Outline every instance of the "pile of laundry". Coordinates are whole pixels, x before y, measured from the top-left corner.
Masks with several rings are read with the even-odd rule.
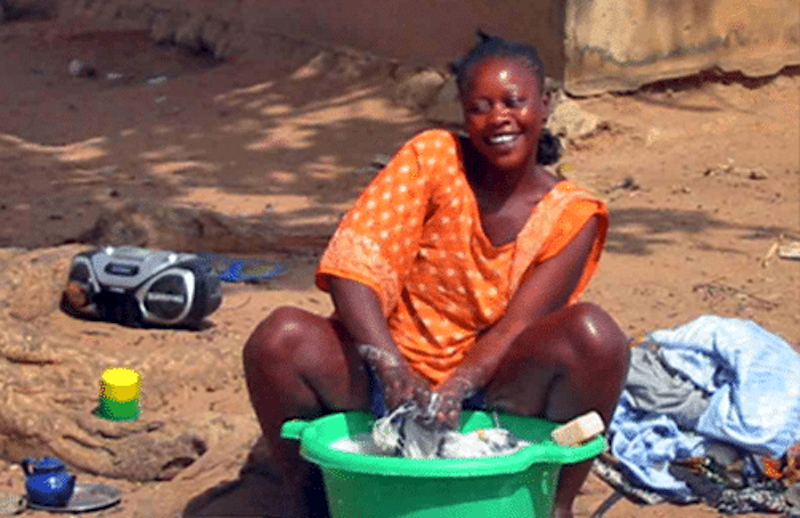
[[[610,451],[595,463],[595,471],[619,492],[645,503],[671,502],[676,503],[704,502],[724,513],[773,512],[800,518],[800,354],[783,339],[746,320],[704,315],[682,327],[650,333],[645,341],[632,350],[631,367],[620,401],[609,426]]]

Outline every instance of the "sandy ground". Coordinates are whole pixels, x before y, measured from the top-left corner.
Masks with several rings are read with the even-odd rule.
[[[252,516],[268,509],[270,499],[279,499],[259,477],[239,477],[239,470],[260,434],[246,395],[240,357],[242,344],[257,322],[279,305],[296,305],[326,314],[332,309],[328,298],[312,285],[312,273],[322,246],[345,209],[371,177],[362,170],[379,154],[389,154],[428,122],[390,100],[392,67],[380,61],[322,53],[315,46],[279,40],[266,42],[261,56],[241,56],[219,64],[175,48],[154,46],[143,32],[122,29],[64,32],[47,20],[16,20],[0,26],[0,211],[0,247],[42,252],[82,240],[100,216],[141,203],[210,212],[243,227],[269,228],[276,235],[255,247],[202,237],[183,242],[186,249],[254,253],[284,263],[288,273],[262,286],[226,284],[224,303],[202,332],[130,329],[110,324],[77,320],[57,311],[14,316],[90,355],[146,360],[151,376],[143,378],[143,400],[160,389],[152,384],[164,359],[189,356],[200,348],[220,358],[211,373],[183,379],[166,397],[143,405],[152,417],[191,422],[207,412],[224,425],[199,460],[168,481],[140,482],[96,477],[79,471],[80,480],[110,482],[124,491],[123,504],[95,515],[125,518],[191,515]],[[578,101],[581,107],[606,121],[597,134],[571,143],[559,168],[609,201],[612,225],[602,265],[584,298],[603,305],[633,337],[711,313],[751,319],[795,344],[800,341],[800,262],[778,258],[774,245],[800,240],[800,133],[798,122],[800,79],[795,70],[776,77],[757,81],[731,77],[667,84],[626,96],[606,96]],[[623,499],[604,515],[610,518],[717,515],[705,506],[639,506]],[[612,491],[593,474],[577,502],[577,516],[589,516]],[[22,472],[10,462],[20,455],[7,447],[0,464],[0,492],[22,492]],[[98,70],[94,78],[72,78],[66,69],[73,58],[91,61]],[[77,409],[90,410],[91,386]],[[157,224],[144,242],[159,245]],[[58,364],[35,367],[56,371]]]

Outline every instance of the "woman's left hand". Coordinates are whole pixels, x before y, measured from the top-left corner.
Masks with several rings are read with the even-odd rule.
[[[444,381],[441,386],[434,391],[432,395],[432,400],[429,410],[436,422],[445,426],[452,430],[457,430],[459,427],[463,400],[471,395],[475,392],[475,386],[471,381],[466,378],[458,376],[454,376]]]

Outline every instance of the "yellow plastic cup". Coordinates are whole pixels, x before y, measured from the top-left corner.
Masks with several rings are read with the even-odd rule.
[[[104,418],[117,421],[134,420],[139,416],[140,375],[136,371],[126,368],[109,368],[101,375],[99,405],[97,411],[98,415]]]

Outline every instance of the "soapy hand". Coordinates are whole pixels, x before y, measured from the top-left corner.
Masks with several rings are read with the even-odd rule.
[[[417,403],[420,408],[424,408],[428,406],[431,397],[431,393],[426,382],[418,375],[406,366],[405,368],[392,368],[379,371],[379,375],[384,386],[384,393],[385,403],[389,411],[394,410],[403,403],[413,401]]]
[[[452,430],[458,430],[460,423],[461,412],[464,399],[475,393],[475,386],[469,379],[459,376],[455,376],[447,379],[433,394],[428,408],[428,412],[436,422]]]
[[[358,347],[359,352],[368,363],[383,384],[384,399],[388,412],[393,411],[403,403],[413,401],[421,408],[427,408],[430,403],[431,393],[427,382],[412,370],[406,361],[396,352],[365,344]]]

